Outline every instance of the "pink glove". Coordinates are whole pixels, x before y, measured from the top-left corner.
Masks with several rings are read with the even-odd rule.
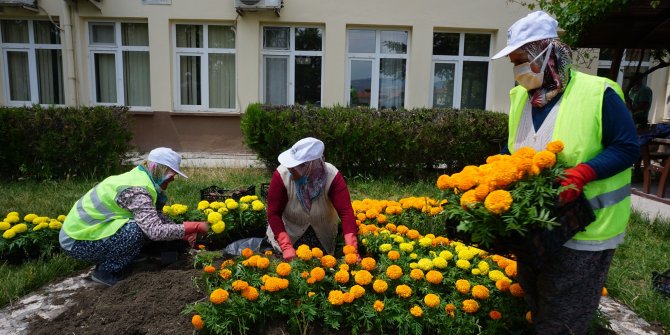
[[[572,187],[565,190],[559,194],[559,201],[563,204],[571,202],[577,199],[581,193],[585,185],[597,177],[595,172],[588,164],[581,163],[573,168],[567,169],[565,171],[565,175],[561,181],[561,186],[565,186],[572,185]]]
[[[182,239],[188,242],[190,246],[190,247],[194,247],[195,242],[197,237],[197,233],[193,233],[191,234],[185,235]]]
[[[289,261],[293,259],[296,255],[295,249],[294,249],[289,237],[287,233],[286,232],[282,232],[277,235],[275,235],[275,239],[276,239],[282,251],[284,260]]]
[[[185,233],[185,235],[188,235],[196,233],[205,234],[209,231],[209,226],[207,222],[183,222]]]
[[[345,243],[345,244],[349,246],[353,246],[356,250],[356,254],[357,254],[359,260],[360,260],[360,256],[358,253],[357,235],[354,233],[348,233],[343,235]]]

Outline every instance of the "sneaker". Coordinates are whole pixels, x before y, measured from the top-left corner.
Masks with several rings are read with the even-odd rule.
[[[94,269],[91,275],[91,280],[98,283],[103,284],[107,286],[112,286],[117,283],[119,279],[117,275],[115,273],[107,271],[97,270],[99,269]]]

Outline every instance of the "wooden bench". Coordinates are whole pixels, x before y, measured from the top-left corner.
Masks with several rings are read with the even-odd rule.
[[[656,191],[656,196],[662,198],[664,197],[670,171],[670,151],[656,152],[650,152],[649,146],[656,145],[670,149],[670,139],[664,138],[653,138],[648,143],[641,146],[641,159],[643,167],[643,192],[649,194],[651,189],[651,173],[656,172],[660,173],[657,190]]]

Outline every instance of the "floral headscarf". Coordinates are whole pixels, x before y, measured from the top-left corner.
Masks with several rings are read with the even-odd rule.
[[[147,172],[151,178],[157,191],[161,193],[165,191],[161,188],[161,184],[166,180],[175,175],[175,173],[168,167],[164,165],[147,160],[142,163],[142,166]]]
[[[541,87],[529,91],[531,105],[535,107],[543,107],[550,101],[560,93],[564,91],[570,78],[570,71],[572,64],[572,53],[570,47],[566,44],[557,39],[546,39],[537,41],[529,42],[520,48],[527,52],[529,59],[533,59],[548,47],[550,43],[554,45],[551,53],[546,53],[538,58],[536,62],[541,64],[545,59],[545,57],[550,57],[545,70],[543,83]]]
[[[296,194],[304,210],[309,213],[311,210],[312,200],[318,197],[321,193],[326,183],[326,173],[325,162],[323,157],[299,165],[293,168],[303,176],[299,180],[295,180],[296,186]]]

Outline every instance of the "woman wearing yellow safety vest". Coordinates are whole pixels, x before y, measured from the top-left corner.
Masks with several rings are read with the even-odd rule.
[[[96,266],[91,276],[92,280],[109,286],[113,285],[119,280],[120,272],[139,255],[146,238],[155,241],[184,239],[192,245],[198,233],[206,234],[210,226],[205,222],[185,222],[181,224],[175,224],[162,214],[162,208],[166,201],[165,190],[178,174],[186,178],[188,177],[178,169],[182,158],[170,148],[156,148],[149,153],[145,162],[128,172],[106,178],[90,190],[75,203],[67,216],[59,235],[60,244],[67,254],[76,259],[95,263]]]
[[[576,234],[557,251],[545,256],[540,265],[532,266],[522,261],[518,263],[518,279],[524,290],[532,315],[533,326],[537,334],[586,334],[599,304],[600,296],[615,249],[624,239],[624,234],[630,215],[630,190],[631,168],[640,152],[634,123],[625,105],[620,87],[609,79],[588,75],[572,69],[570,48],[557,38],[557,21],[541,10],[530,14],[514,23],[507,32],[507,46],[495,55],[493,59],[509,56],[518,85],[510,91],[511,103],[509,121],[509,135],[506,151],[513,152],[526,145],[542,151],[549,141],[560,140],[566,145],[557,158],[572,168],[566,170],[565,178],[560,181],[563,186],[573,185],[560,194],[559,201],[563,204],[573,202],[583,193],[595,214],[595,220],[583,231]]]

